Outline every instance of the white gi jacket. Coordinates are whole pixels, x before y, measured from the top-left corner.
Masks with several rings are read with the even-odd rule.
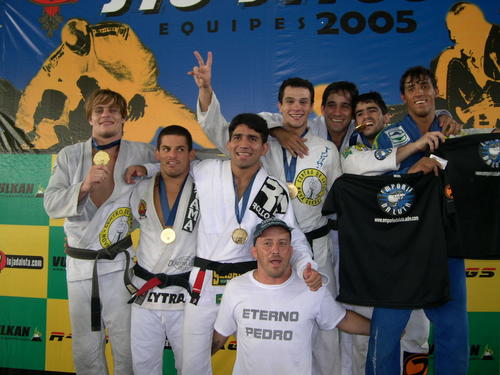
[[[267,217],[274,216],[281,219],[293,228],[298,228],[286,189],[275,179],[269,176],[265,170],[261,168],[257,173],[251,189],[247,206],[241,224],[238,224],[235,212],[235,193],[233,185],[233,177],[229,160],[224,161],[211,159],[202,161],[191,168],[199,195],[201,219],[199,223],[198,233],[197,256],[208,260],[226,263],[231,263],[253,261],[251,250],[253,243],[253,233],[255,226]],[[292,244],[294,251],[291,263],[298,275],[302,276],[305,267],[309,262],[315,268],[316,264],[312,261],[310,249],[302,232],[297,229],[292,230]],[[226,283],[232,276],[226,277],[220,277],[207,269],[204,280],[200,299],[198,305],[216,304],[218,295],[222,295]],[[232,232],[239,227],[243,228],[248,234],[248,239],[242,246],[232,241]],[[199,268],[194,266],[189,283],[194,284]],[[239,203],[241,208],[241,199]]]
[[[181,194],[175,219],[172,227],[176,235],[174,243],[166,244],[161,240],[160,235],[164,227],[158,216],[154,203],[154,186],[158,179],[154,178],[141,181],[135,187],[130,201],[134,219],[139,223],[141,231],[137,254],[138,265],[152,273],[163,273],[170,275],[185,273],[191,271],[196,251],[196,242],[199,214],[199,202],[195,186],[192,177],[188,175]],[[189,301],[189,296],[186,290],[179,286],[171,286],[164,288],[154,287],[148,291],[145,299],[141,306],[146,308],[158,310],[176,310],[184,308],[184,301]],[[133,281],[134,285],[139,288],[147,282],[141,278],[134,276]]]
[[[126,183],[123,178],[123,173],[128,166],[138,164],[151,162],[155,161],[153,148],[147,144],[122,140],[114,169],[114,189],[110,197],[98,209],[88,195],[79,205],[78,198],[80,188],[92,164],[92,144],[90,140],[65,147],[59,153],[44,196],[44,205],[48,215],[54,218],[66,218],[64,225],[68,245],[71,247],[96,250],[106,247],[122,239],[131,232],[133,221],[129,201],[134,186]],[[93,261],[77,259],[68,256],[66,264],[67,280],[72,281],[83,280],[92,278]],[[101,275],[125,269],[125,254],[119,253],[114,260],[99,259],[98,274]]]
[[[324,200],[334,181],[341,174],[339,154],[335,145],[331,142],[316,136],[309,130],[305,136],[307,140],[306,145],[309,149],[309,154],[302,158],[297,158],[296,170],[292,181],[287,181],[285,171],[283,157],[283,150],[276,138],[270,136],[268,141],[269,147],[268,153],[262,157],[263,165],[270,175],[278,178],[282,183],[293,182],[298,189],[298,194],[296,198],[291,200],[296,217],[302,231],[306,233],[326,225],[328,219],[320,214]],[[226,144],[229,139],[228,128],[228,123],[221,113],[220,104],[214,92],[207,112],[201,112],[198,104],[197,118],[205,133],[220,150],[227,153]],[[291,159],[291,155],[286,151],[288,163]]]

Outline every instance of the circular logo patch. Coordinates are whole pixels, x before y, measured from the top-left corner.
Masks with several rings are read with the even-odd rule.
[[[111,215],[109,215],[99,235],[100,243],[103,248],[108,247],[112,244],[122,239],[129,234],[132,227],[132,215],[130,207],[120,207],[114,211]]]
[[[500,167],[500,139],[493,139],[495,140],[484,141],[479,144],[479,154],[481,158],[486,164],[492,168],[497,169]]]
[[[392,150],[392,149],[388,148],[390,149],[380,149],[375,151],[374,155],[377,160],[384,160],[387,156],[391,154]]]
[[[400,216],[408,212],[412,206],[415,198],[415,193],[412,187],[403,183],[399,183],[395,184],[390,184],[383,187],[377,195],[378,204],[382,211],[391,216]]]
[[[316,206],[320,204],[323,196],[325,195],[327,187],[327,177],[322,171],[313,168],[309,168],[301,171],[297,176],[295,182],[295,186],[298,188],[297,199],[303,203],[312,206]]]

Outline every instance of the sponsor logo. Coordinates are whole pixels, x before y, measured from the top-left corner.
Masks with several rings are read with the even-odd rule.
[[[35,198],[43,198],[45,189],[42,185],[38,185],[38,186],[35,192],[35,184],[31,183],[0,183],[0,197],[12,197]]]
[[[44,264],[42,256],[20,255],[8,255],[4,252],[0,250],[0,271],[5,268],[31,269],[42,269]]]
[[[100,243],[103,248],[109,247],[111,245],[126,237],[129,233],[132,226],[132,216],[130,208],[126,207],[120,207],[113,212],[107,219],[102,230],[99,235]]]
[[[71,333],[67,335],[63,332],[52,331],[49,335],[49,341],[55,341],[60,342],[64,340],[62,339],[71,339],[72,337]]]
[[[479,154],[484,163],[492,168],[497,169],[500,167],[500,139],[493,139],[495,140],[484,141],[479,144]]]
[[[411,208],[415,199],[415,193],[412,187],[404,183],[397,183],[395,184],[390,184],[383,187],[377,195],[378,204],[382,211],[387,214],[393,216],[400,216],[407,213]]]
[[[398,147],[407,144],[410,140],[410,138],[402,126],[397,126],[386,130],[385,134],[387,135],[391,142],[393,147]]]
[[[179,257],[172,259],[171,258],[168,262],[168,267],[173,267],[178,270],[183,271],[190,271],[194,263],[194,256],[181,256],[183,257]]]
[[[220,350],[227,350],[236,351],[237,349],[237,341],[235,340],[228,340],[226,343]]]
[[[257,215],[261,220],[267,219],[277,214],[285,214],[288,208],[288,196],[286,191],[278,182],[278,181],[270,177],[267,177],[251,204],[249,209]]]
[[[197,191],[195,186],[193,183],[193,187],[189,201],[188,208],[184,220],[183,224],[182,229],[187,232],[192,233],[197,222],[198,221],[200,208],[199,207],[199,201]]]
[[[38,342],[42,342],[42,333],[36,326],[33,330],[31,326],[11,325],[0,325],[0,339],[11,339],[29,341]]]
[[[141,199],[138,206],[138,211],[140,218],[140,219],[147,218],[146,214],[147,208],[147,204],[145,200]]]
[[[212,285],[215,286],[224,286],[228,283],[227,282],[236,277],[241,275],[242,274],[234,272],[225,275],[221,275],[219,274],[215,271],[213,271],[212,274]]]
[[[147,302],[154,303],[170,304],[174,304],[185,303],[185,297],[184,293],[172,293],[154,292],[150,292],[148,295]]]
[[[392,153],[392,149],[388,148],[390,149],[379,149],[374,152],[374,155],[376,159],[381,161],[383,160]]]
[[[327,187],[327,177],[323,172],[317,169],[309,168],[300,171],[296,178],[295,183],[298,190],[297,198],[301,202],[310,206],[316,206],[321,203],[322,197],[325,195]]]
[[[426,375],[428,372],[428,359],[429,357],[427,353],[412,353],[404,352],[403,375]]]
[[[66,268],[66,257],[64,256],[53,256],[52,259],[52,269],[55,270],[62,270]]]
[[[494,267],[486,267],[482,268],[476,267],[470,267],[466,268],[466,277],[471,278],[490,278],[494,277],[496,272],[496,268]]]
[[[49,335],[49,337],[48,341],[51,342],[61,342],[69,340],[67,339],[72,339],[72,333],[70,333],[66,334],[65,332],[61,331],[51,331]],[[106,334],[105,338],[105,342],[107,345],[109,338]]]

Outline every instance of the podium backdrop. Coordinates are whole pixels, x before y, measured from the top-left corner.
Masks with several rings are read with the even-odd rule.
[[[9,373],[9,369],[72,372],[71,339],[65,280],[64,234],[61,221],[49,219],[43,210],[43,195],[47,185],[55,155],[63,146],[87,139],[91,133],[82,108],[88,95],[97,88],[110,88],[123,94],[129,102],[130,117],[125,126],[125,139],[151,142],[159,128],[171,124],[180,124],[190,128],[198,148],[213,148],[195,121],[197,89],[191,77],[186,74],[196,63],[192,51],[214,52],[213,84],[227,119],[241,112],[276,111],[277,91],[282,80],[294,76],[310,79],[317,89],[315,109],[319,115],[321,90],[330,82],[344,80],[355,82],[361,92],[376,90],[384,96],[396,121],[404,112],[399,93],[399,77],[409,66],[424,65],[436,71],[439,88],[438,107],[447,109],[467,127],[500,127],[500,67],[499,4],[494,1],[484,0],[458,4],[453,1],[409,0],[113,0],[0,0],[0,374]],[[500,261],[467,261],[468,305],[471,331],[470,374],[495,375],[500,374]],[[215,358],[215,374],[230,374],[237,342],[231,339]],[[424,374],[417,358],[405,365],[407,374]],[[172,356],[166,341],[165,369],[173,372]]]

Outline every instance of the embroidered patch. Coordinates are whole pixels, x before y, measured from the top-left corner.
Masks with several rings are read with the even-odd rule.
[[[377,160],[383,160],[389,155],[392,153],[392,149],[388,148],[389,149],[380,149],[375,151],[374,155]]]
[[[410,138],[402,126],[396,126],[398,127],[391,128],[385,131],[385,133],[389,138],[391,142],[393,147],[397,147],[402,146],[410,142]]]

